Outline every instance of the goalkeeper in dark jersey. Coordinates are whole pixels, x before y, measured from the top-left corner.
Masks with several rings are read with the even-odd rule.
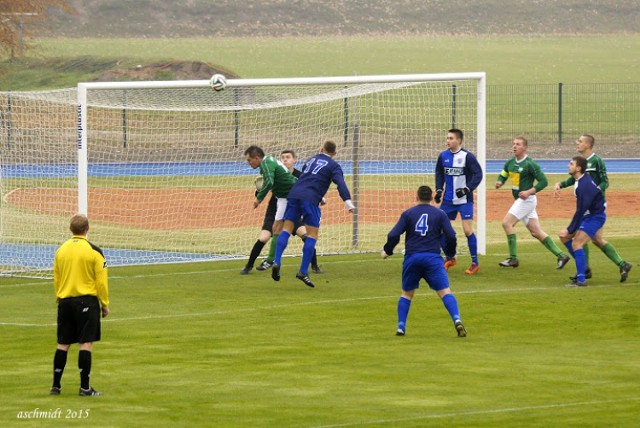
[[[309,287],[315,287],[308,275],[308,267],[314,252],[320,226],[321,214],[319,205],[332,182],[337,185],[340,196],[344,201],[349,212],[355,212],[355,207],[351,201],[351,196],[344,180],[342,168],[333,158],[337,155],[335,141],[326,141],[319,153],[306,161],[302,174],[289,193],[285,218],[284,228],[277,241],[276,254],[272,268],[272,278],[276,281],[280,281],[280,274],[281,258],[294,227],[294,223],[302,216],[304,224],[307,230],[308,236],[304,243],[301,265],[296,277]]]
[[[275,216],[277,209],[277,198],[272,196],[269,201],[265,214],[260,235],[253,246],[248,260],[245,266],[240,272],[243,275],[247,275],[252,270],[257,259],[266,243],[271,239]],[[294,150],[283,150],[280,155],[280,160],[296,178],[301,175],[301,171],[294,168],[296,157]],[[268,270],[272,265],[275,254],[275,240],[273,240],[267,257],[256,269],[260,271]],[[307,233],[305,228],[301,221],[298,221],[294,228],[296,234],[304,241],[307,237]],[[314,273],[324,273],[318,264],[315,251],[311,261],[311,268]],[[258,175],[259,180],[255,183],[260,186],[256,191],[256,195],[262,187],[262,176]]]
[[[595,137],[584,133],[576,142],[577,152],[588,161],[585,172],[589,174],[601,191],[604,197],[609,184],[605,163],[603,159],[593,152],[593,148],[595,143]],[[594,239],[593,241],[601,250],[619,269],[621,277],[621,282],[625,281],[631,268],[631,264],[624,261],[617,252],[613,245],[609,243],[602,245],[598,245],[602,242]],[[575,185],[575,179],[571,176],[563,181],[555,184],[554,190],[557,195],[561,189]],[[586,263],[585,275],[587,280],[592,277],[592,273],[589,263],[589,247],[586,243],[583,247]],[[577,282],[577,276],[571,276],[570,278],[573,282]]]
[[[546,177],[537,163],[527,155],[528,142],[523,136],[517,136],[513,142],[513,149],[514,157],[507,161],[495,184],[495,188],[500,188],[509,178],[511,182],[512,194],[515,200],[502,222],[502,226],[506,233],[510,257],[498,264],[502,267],[511,267],[515,268],[519,266],[519,261],[517,255],[517,241],[514,226],[520,221],[524,223],[532,236],[539,240],[557,259],[556,269],[561,269],[570,261],[570,257],[563,252],[555,243],[549,235],[544,232],[540,226],[536,209],[537,205],[537,199],[536,194],[547,186],[548,182]]]
[[[263,179],[263,184],[260,190],[256,194],[253,207],[257,208],[271,190],[272,196],[277,198],[276,207],[272,232],[274,241],[277,238],[284,224],[284,215],[287,205],[287,197],[289,192],[295,183],[296,179],[287,168],[284,164],[272,156],[266,156],[262,148],[252,145],[245,150],[244,155],[247,162],[253,169],[260,168],[260,173]]]

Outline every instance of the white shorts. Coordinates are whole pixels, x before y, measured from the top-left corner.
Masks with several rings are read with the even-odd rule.
[[[508,212],[524,223],[526,226],[530,219],[538,219],[538,215],[536,211],[537,203],[537,198],[534,194],[525,200],[519,198],[515,200]]]
[[[284,219],[284,215],[287,207],[287,198],[277,198],[277,208],[274,220],[277,221],[282,220]]]

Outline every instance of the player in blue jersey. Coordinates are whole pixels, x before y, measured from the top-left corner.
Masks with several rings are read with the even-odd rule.
[[[474,202],[473,197],[473,192],[480,184],[483,178],[482,168],[474,155],[462,147],[464,136],[460,129],[453,128],[448,131],[447,140],[448,149],[442,152],[438,157],[435,170],[435,180],[436,190],[435,203],[441,203],[440,207],[447,215],[450,220],[454,221],[459,213],[471,256],[471,264],[465,272],[467,274],[474,274],[478,272],[479,268],[477,249],[477,239],[473,229]],[[455,256],[446,259],[445,266],[446,270],[457,264]]]
[[[303,251],[300,269],[295,277],[310,287],[315,287],[308,275],[308,268],[314,252],[319,231],[321,216],[319,205],[332,182],[337,185],[339,194],[345,203],[348,210],[352,213],[356,210],[351,200],[351,196],[344,179],[341,166],[333,158],[337,155],[335,142],[329,140],[325,142],[319,153],[306,161],[302,173],[288,194],[283,230],[278,237],[276,247],[276,253],[272,267],[272,278],[276,281],[280,280],[281,257],[286,248],[296,220],[302,217],[308,235],[303,245]]]
[[[405,252],[402,275],[402,293],[397,305],[398,319],[397,336],[404,336],[406,331],[406,323],[412,299],[421,279],[425,280],[431,289],[437,293],[451,317],[459,337],[465,337],[467,333],[460,317],[457,301],[449,286],[449,281],[440,252],[443,247],[446,257],[450,258],[455,255],[457,241],[455,232],[447,215],[441,210],[431,204],[433,193],[431,188],[427,186],[419,186],[416,199],[418,204],[402,213],[398,222],[389,233],[381,254],[383,260],[392,255],[395,247],[399,242],[401,235],[405,233]],[[445,246],[440,246],[443,241]]]
[[[587,159],[581,156],[574,156],[568,166],[569,174],[575,179],[574,190],[577,201],[575,213],[568,227],[560,232],[559,236],[575,260],[577,272],[576,280],[567,286],[586,287],[586,259],[583,247],[592,239],[598,246],[606,245],[603,235],[603,227],[606,221],[606,206],[604,196],[601,190],[590,175],[586,173],[588,164]]]

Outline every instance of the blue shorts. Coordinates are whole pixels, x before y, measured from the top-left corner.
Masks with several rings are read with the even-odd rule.
[[[598,231],[603,227],[606,221],[606,213],[602,213],[598,214],[591,214],[584,216],[579,226],[579,230],[581,230],[591,237],[592,239]]]
[[[432,253],[417,253],[405,256],[403,263],[402,282],[402,290],[409,291],[419,288],[419,283],[421,279],[425,280],[431,289],[437,291],[449,288],[449,280],[444,265],[444,260],[440,254]]]
[[[284,220],[288,220],[294,223],[298,222],[302,216],[303,224],[315,227],[320,227],[321,217],[321,211],[318,205],[308,201],[294,198],[289,198],[287,204]]]
[[[474,212],[474,202],[469,202],[458,205],[454,205],[451,201],[443,200],[440,207],[447,215],[450,220],[455,220],[459,211],[462,220],[472,220]]]

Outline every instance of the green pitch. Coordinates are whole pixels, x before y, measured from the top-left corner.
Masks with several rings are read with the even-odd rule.
[[[460,264],[449,273],[469,335],[459,339],[444,308],[435,294],[423,286],[413,302],[406,337],[394,337],[400,283],[401,255],[382,262],[377,255],[319,257],[326,274],[313,276],[317,288],[307,288],[294,278],[299,258],[284,259],[281,282],[274,283],[268,274],[254,271],[248,276],[239,275],[242,261],[110,269],[112,313],[103,323],[103,340],[95,346],[92,383],[103,397],[78,397],[77,345],[70,351],[61,396],[49,396],[55,337],[55,305],[50,281],[1,277],[0,348],[2,379],[0,390],[0,425],[5,426],[59,426],[67,417],[96,426],[334,427],[423,426],[507,427],[520,426],[635,426],[640,409],[640,318],[638,313],[640,294],[639,240],[612,238],[620,253],[635,265],[627,282],[620,285],[617,269],[597,250],[590,251],[594,277],[585,289],[564,288],[574,265],[556,272],[554,258],[537,241],[521,238],[519,269],[498,269],[506,244],[489,246],[489,256],[481,257],[481,272],[472,278],[464,274],[469,256],[460,255]],[[37,410],[51,412],[48,418],[23,419]]]

